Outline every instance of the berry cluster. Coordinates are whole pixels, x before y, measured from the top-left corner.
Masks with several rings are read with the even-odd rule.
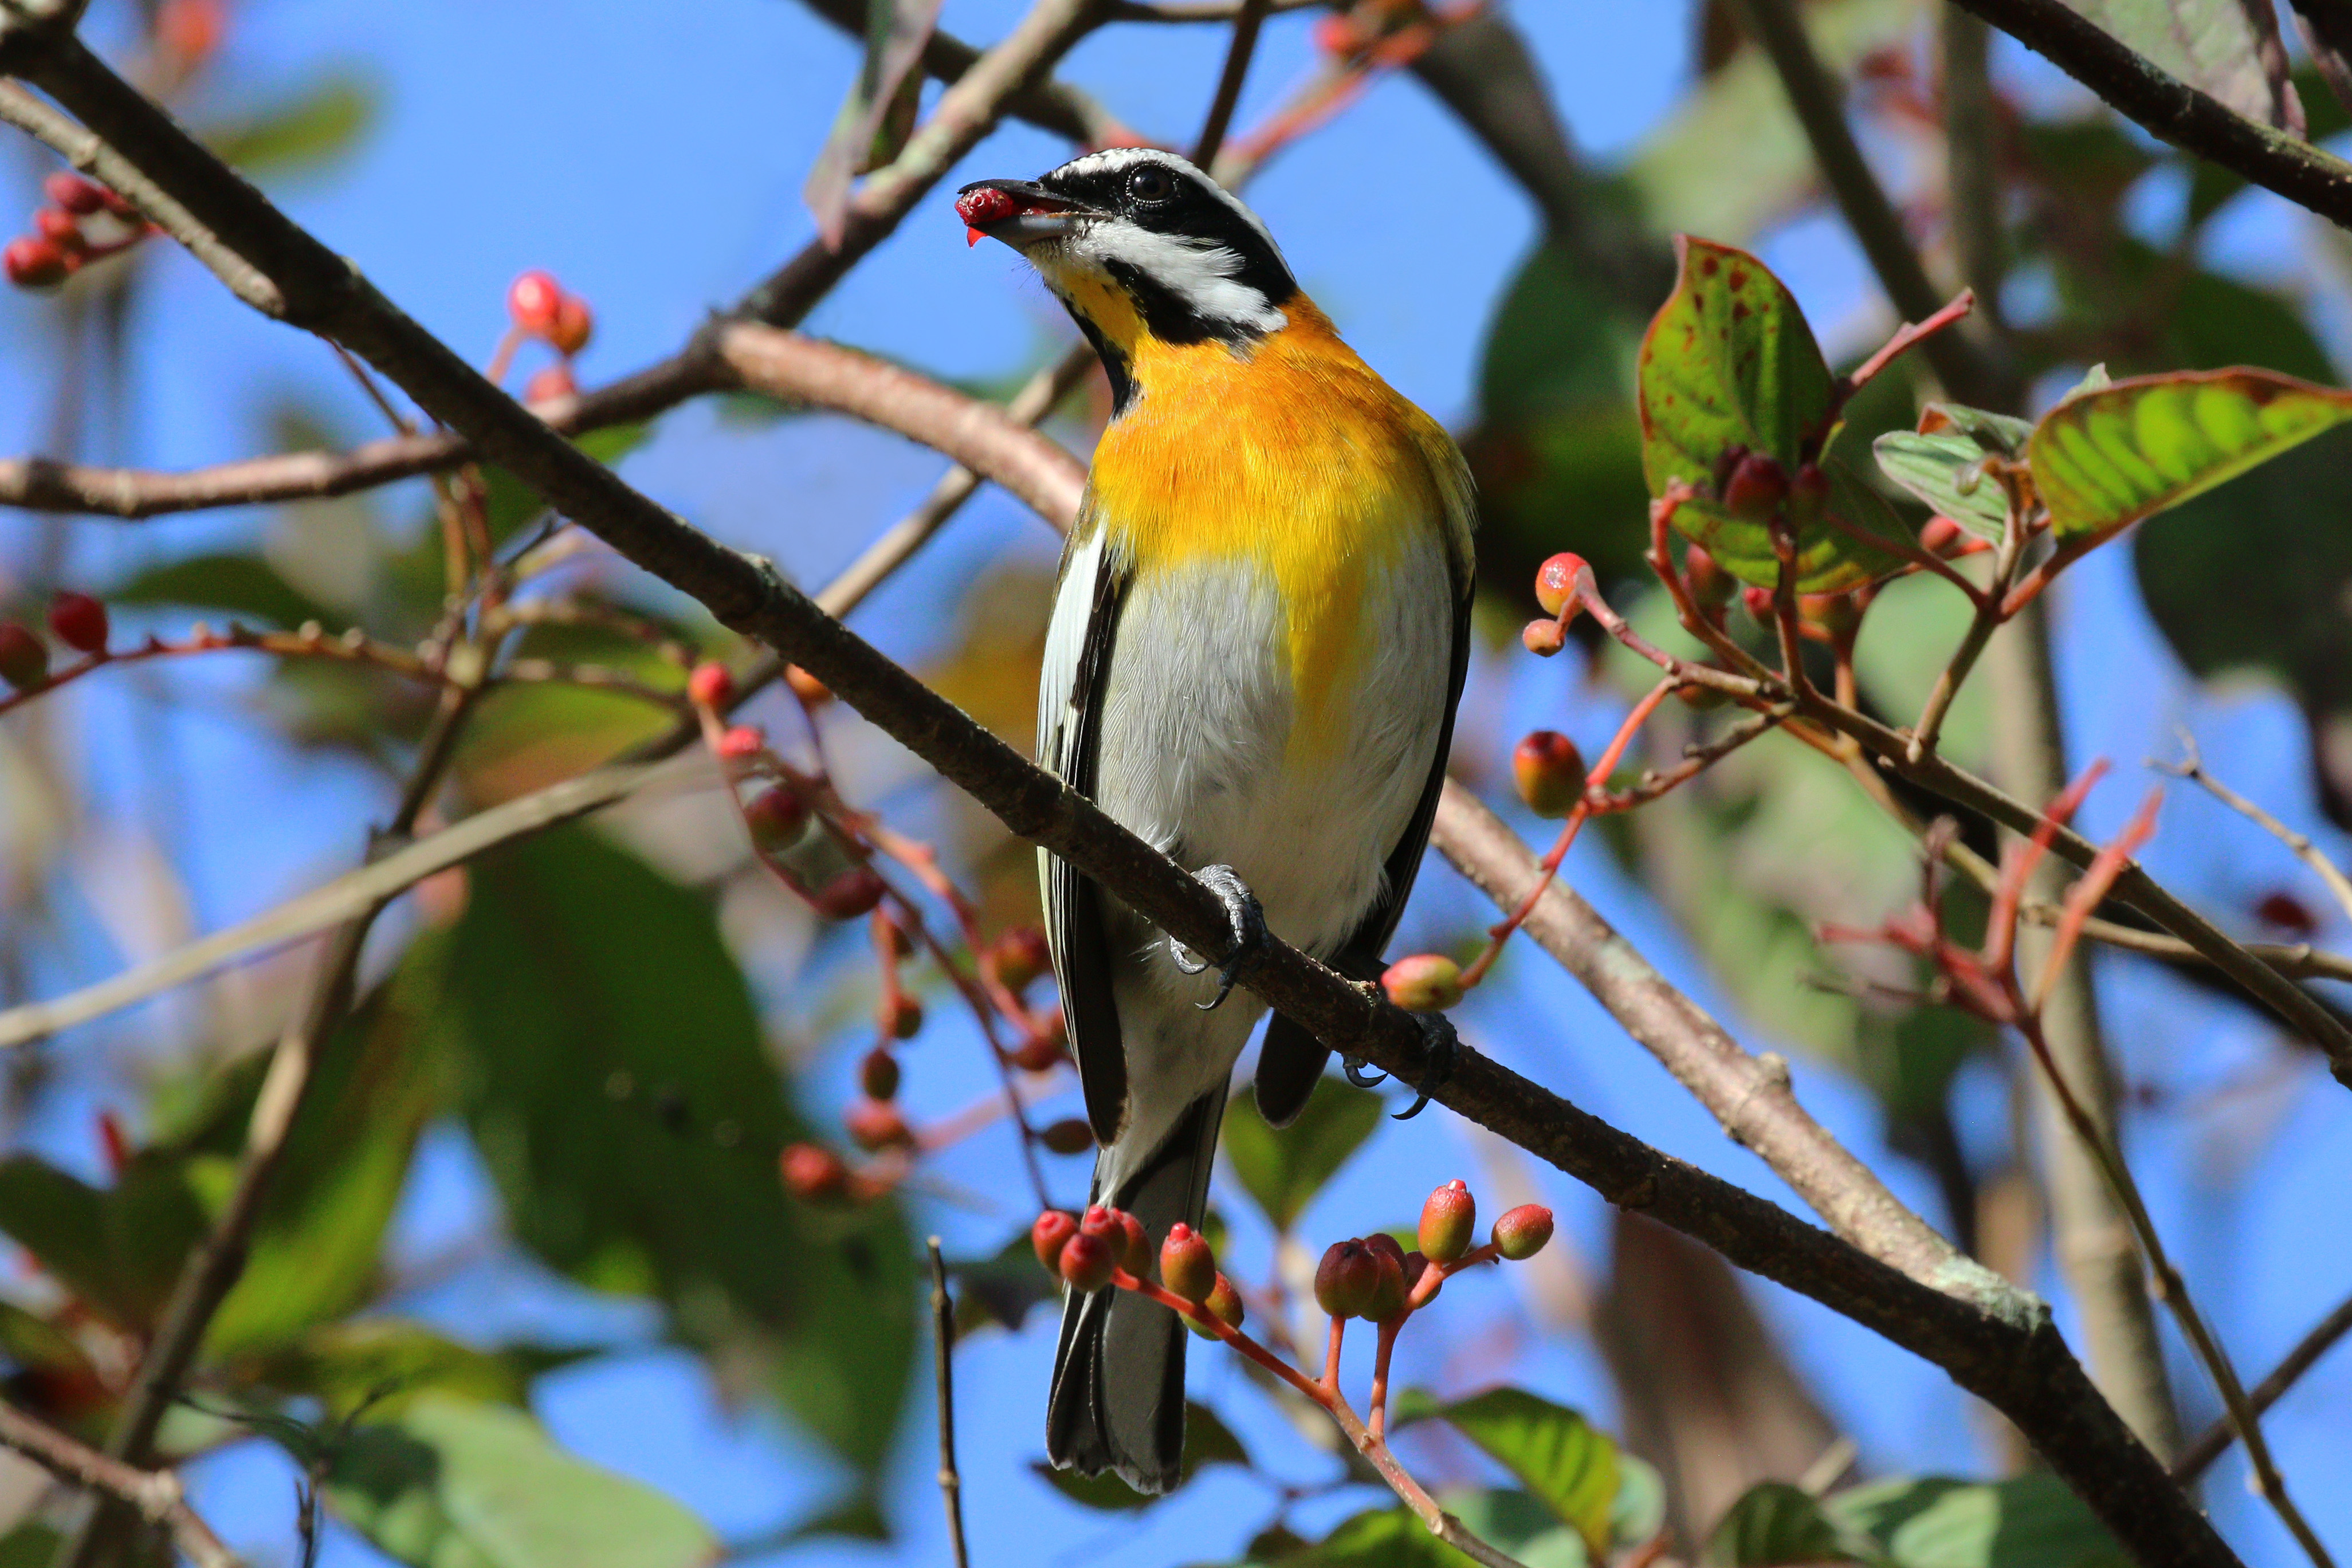
[[[75,592],[59,592],[53,600],[47,616],[49,628],[58,643],[84,656],[87,663],[104,659],[110,638],[109,614],[103,603],[93,597]],[[0,680],[21,693],[47,685],[50,677],[50,650],[39,635],[18,622],[0,622]]]
[[[152,229],[131,205],[109,189],[72,172],[60,170],[47,176],[43,188],[47,200],[33,214],[33,233],[15,237],[0,249],[0,267],[11,284],[26,288],[53,288],[89,264],[131,248]]]
[[[593,314],[584,298],[564,289],[550,272],[534,268],[520,275],[509,287],[507,302],[511,326],[493,359],[489,378],[500,381],[514,352],[527,340],[544,342],[559,355],[558,362],[536,372],[526,385],[524,398],[528,402],[541,402],[574,393],[577,389],[572,361],[589,343],[593,332]]]

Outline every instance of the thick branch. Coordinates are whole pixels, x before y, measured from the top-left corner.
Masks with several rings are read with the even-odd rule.
[[[68,39],[33,54],[26,71],[280,287],[291,319],[335,336],[562,512],[740,631],[804,667],[1022,836],[1054,851],[1188,946],[1213,950],[1224,937],[1223,908],[1210,891],[1058,780],[1041,771],[784,583],[770,567],[732,551],[656,507],[490,385]],[[2003,1409],[2144,1563],[2235,1564],[2228,1547],[2090,1385],[2046,1315],[2007,1319],[1925,1286],[1757,1197],[1664,1155],[1466,1049],[1435,1098],[1558,1165],[1617,1204],[1639,1208],[1720,1250],[1731,1260],[1807,1294],[1946,1368],[1957,1381]],[[1426,1068],[1423,1032],[1414,1019],[1276,939],[1247,971],[1249,988],[1333,1047],[1418,1082]]]
[[[1954,0],[2045,57],[2149,132],[2345,227],[2352,229],[2352,165],[2289,134],[2248,119],[2158,68],[2059,0]]]

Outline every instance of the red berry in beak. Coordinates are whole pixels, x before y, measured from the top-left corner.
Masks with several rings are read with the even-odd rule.
[[[988,225],[1016,216],[1020,210],[1020,203],[1007,193],[994,188],[983,187],[965,191],[956,200],[956,210],[976,239]]]

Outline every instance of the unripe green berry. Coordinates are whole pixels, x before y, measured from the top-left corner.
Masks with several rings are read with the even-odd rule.
[[[1513,763],[1515,782],[1523,801],[1540,817],[1554,819],[1566,818],[1583,798],[1586,786],[1586,768],[1579,748],[1571,739],[1553,730],[1538,730],[1527,735],[1514,749]]]
[[[1164,1288],[1185,1301],[1199,1302],[1208,1300],[1218,1279],[1213,1254],[1203,1238],[1189,1225],[1180,1221],[1171,1228],[1160,1250],[1160,1277]]]
[[[1441,955],[1424,954],[1403,958],[1389,967],[1382,977],[1383,990],[1393,1004],[1409,1011],[1424,1012],[1442,1011],[1459,1003],[1465,993],[1461,970],[1454,961]]]
[[[1434,1190],[1426,1200],[1417,1230],[1420,1249],[1428,1258],[1443,1263],[1455,1262],[1470,1249],[1475,1230],[1475,1204],[1464,1181],[1456,1179]]]
[[[1508,1210],[1496,1221],[1493,1231],[1493,1241],[1501,1256],[1507,1260],[1522,1260],[1534,1255],[1545,1246],[1552,1235],[1555,1222],[1552,1211],[1541,1205],[1528,1204]]]
[[[1245,1310],[1238,1291],[1223,1273],[1219,1272],[1209,1293],[1201,1304],[1210,1314],[1221,1320],[1230,1327],[1239,1329],[1245,1319]],[[1186,1318],[1186,1326],[1202,1338],[1218,1338],[1213,1331],[1202,1327]]]

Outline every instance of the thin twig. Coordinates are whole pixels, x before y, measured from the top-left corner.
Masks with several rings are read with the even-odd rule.
[[[1222,148],[1269,7],[1269,0],[1242,0],[1234,16],[1234,32],[1217,87],[1192,156],[1192,162],[1204,170],[1212,168]]]
[[[2184,749],[2184,760],[2176,764],[2152,760],[2150,765],[2159,770],[2200,784],[2222,803],[2256,824],[2282,842],[2319,877],[2347,918],[2352,920],[2352,881],[2306,835],[2291,828],[2252,800],[2237,792],[2207,770],[2193,736],[2184,727],[2177,731]]]
[[[0,1403],[0,1443],[37,1462],[62,1479],[118,1500],[152,1524],[168,1527],[181,1551],[199,1568],[238,1568],[238,1562],[210,1528],[186,1503],[179,1477],[171,1470],[147,1471],[119,1462],[6,1403]]]
[[[2317,1323],[2248,1395],[2248,1407],[2257,1416],[2267,1410],[2352,1327],[2352,1298],[2347,1298]],[[2187,1446],[2172,1466],[2172,1475],[2185,1486],[2190,1485],[2225,1451],[2237,1436],[2233,1422],[2226,1416]]]
[[[927,1241],[932,1281],[930,1301],[933,1322],[940,1450],[938,1482],[942,1495],[955,1568],[970,1568],[961,1500],[961,1482],[956,1460],[952,1369],[954,1312],[940,1238],[934,1234]]]

